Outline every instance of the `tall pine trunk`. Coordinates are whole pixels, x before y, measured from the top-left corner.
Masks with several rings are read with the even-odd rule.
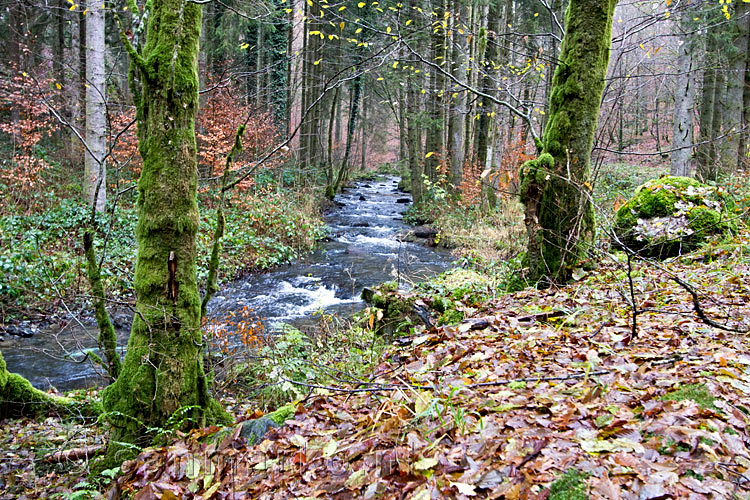
[[[609,59],[613,15],[617,0],[571,0],[566,13],[566,32],[562,43],[560,61],[553,77],[549,116],[543,139],[543,151],[539,158],[525,163],[521,170],[521,199],[525,206],[525,221],[529,238],[528,251],[529,277],[544,284],[568,282],[574,269],[585,263],[587,250],[594,240],[594,213],[589,197],[590,159]]]
[[[197,163],[194,124],[198,106],[198,51],[201,20],[201,6],[186,0],[154,0],[150,7],[146,43],[141,54],[127,44],[131,62],[139,70],[142,87],[134,89],[138,121],[139,149],[143,164],[138,186],[136,239],[138,247],[134,284],[136,295],[136,311],[122,371],[114,384],[106,388],[103,394],[103,403],[112,427],[106,464],[118,463],[129,455],[132,450],[119,443],[143,444],[149,441],[148,429],[163,427],[169,418],[178,411],[189,425],[198,426],[223,418],[225,414],[211,397],[203,365],[200,302],[196,273],[196,234],[199,223],[197,199]]]

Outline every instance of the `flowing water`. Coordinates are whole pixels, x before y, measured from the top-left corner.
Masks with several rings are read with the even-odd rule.
[[[384,180],[358,183],[336,198],[339,207],[326,216],[325,220],[330,229],[331,240],[321,244],[318,250],[294,263],[266,273],[253,274],[226,285],[209,303],[208,315],[219,323],[231,313],[250,306],[269,326],[282,321],[303,328],[315,322],[314,316],[317,311],[345,315],[365,307],[359,296],[362,289],[386,281],[398,281],[405,286],[446,269],[451,259],[447,252],[429,248],[421,244],[402,241],[401,237],[408,229],[400,215],[409,205],[397,202],[407,196],[397,190],[398,178],[389,177]],[[82,358],[86,348],[94,345],[95,329],[70,322],[67,328],[43,331],[28,339],[12,337],[0,344],[9,370],[27,377],[36,387],[45,388],[52,385],[61,390],[79,388],[102,382],[89,361],[78,362],[62,357],[63,347],[74,352],[76,360]],[[121,343],[125,346],[128,328],[127,321],[122,321],[118,330]]]

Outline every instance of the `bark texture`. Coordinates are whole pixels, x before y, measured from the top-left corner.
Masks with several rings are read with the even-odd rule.
[[[137,299],[135,315],[122,371],[116,382],[103,392],[103,403],[112,429],[105,465],[115,464],[132,455],[132,449],[120,443],[143,444],[150,440],[148,428],[161,428],[178,409],[187,425],[198,426],[225,419],[226,415],[216,401],[211,398],[202,360],[201,310],[196,271],[196,237],[199,221],[196,193],[197,181],[197,166],[194,122],[198,106],[198,45],[201,22],[201,5],[185,0],[156,0],[151,3],[146,40],[142,53],[138,53],[123,36],[132,64],[138,67],[142,86],[135,90],[138,121],[139,149],[143,162],[138,188],[137,208],[139,215],[136,231],[138,250],[134,282]]]
[[[750,31],[750,4],[741,1],[736,4],[733,20],[734,24],[734,38],[729,60],[730,64],[727,81],[726,97],[723,101],[727,104],[724,116],[724,130],[730,137],[725,143],[725,153],[722,159],[725,170],[729,172],[734,171],[741,166],[745,151],[745,147],[741,138],[743,122],[743,98],[747,65],[748,32]]]
[[[695,99],[694,45],[688,32],[688,24],[692,17],[692,10],[685,10],[682,14],[681,30],[685,34],[680,37],[680,44],[677,65],[679,73],[676,80],[675,97],[675,106],[673,118],[673,136],[670,175],[686,177],[690,174],[690,160],[692,156],[693,130],[693,118]]]
[[[449,117],[450,165],[450,179],[452,186],[456,187],[460,186],[463,180],[465,122],[467,94],[464,89],[456,85]],[[460,0],[454,0],[454,7],[459,14],[454,28],[453,65],[453,77],[465,84],[467,76],[468,38],[465,32],[469,31],[466,25],[469,15],[468,6]]]
[[[106,90],[105,55],[105,27],[104,6],[101,0],[87,0],[86,5],[88,11],[84,18],[86,25],[86,43],[85,47],[86,61],[86,139],[88,150],[85,155],[84,192],[90,205],[100,212],[104,211],[106,203],[106,166],[105,162],[106,150],[106,107],[105,94]]]
[[[529,238],[527,255],[531,279],[544,283],[568,281],[574,269],[585,263],[587,251],[594,239],[594,215],[589,196],[590,158],[609,58],[613,14],[617,0],[571,0],[566,13],[566,33],[562,42],[560,62],[554,74],[550,99],[550,112],[543,139],[543,151],[539,158],[525,163],[521,170],[521,199],[525,206],[525,221]]]

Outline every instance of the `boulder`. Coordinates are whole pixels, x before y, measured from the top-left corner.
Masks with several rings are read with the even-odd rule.
[[[418,238],[427,238],[434,239],[438,234],[437,229],[427,225],[421,225],[413,228],[414,235]]]
[[[397,204],[404,204],[411,203],[411,199],[409,198],[398,198],[396,201]]]
[[[647,257],[664,258],[675,256],[693,250],[705,242],[709,236],[723,235],[736,228],[735,213],[735,203],[729,194],[723,188],[703,184],[693,178],[666,176],[648,181],[637,189],[633,197],[618,209],[615,218],[615,247],[626,247]]]

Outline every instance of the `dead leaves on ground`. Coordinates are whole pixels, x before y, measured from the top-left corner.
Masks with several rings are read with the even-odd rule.
[[[501,298],[476,315],[483,319],[423,332],[394,348],[379,367],[372,382],[401,388],[385,392],[339,393],[322,390],[299,406],[295,417],[256,446],[248,448],[236,432],[212,446],[190,436],[168,448],[150,450],[123,467],[120,488],[138,492],[134,498],[380,498],[546,498],[549,484],[571,467],[586,473],[589,497],[610,499],[713,498],[746,497],[750,492],[750,456],[747,427],[750,404],[750,360],[745,337],[712,330],[695,317],[684,291],[645,272],[636,281],[639,301],[660,310],[639,315],[639,336],[628,345],[623,342],[630,330],[629,313],[604,275],[555,292],[528,291]],[[707,265],[699,279],[711,294],[706,309],[718,315],[729,307],[739,319],[748,317],[748,269],[737,266],[732,280]],[[699,387],[699,394],[710,394],[710,403],[672,396],[685,387]],[[562,377],[573,374],[583,374],[566,380],[527,381],[532,377]],[[691,267],[682,276],[696,278]]]

